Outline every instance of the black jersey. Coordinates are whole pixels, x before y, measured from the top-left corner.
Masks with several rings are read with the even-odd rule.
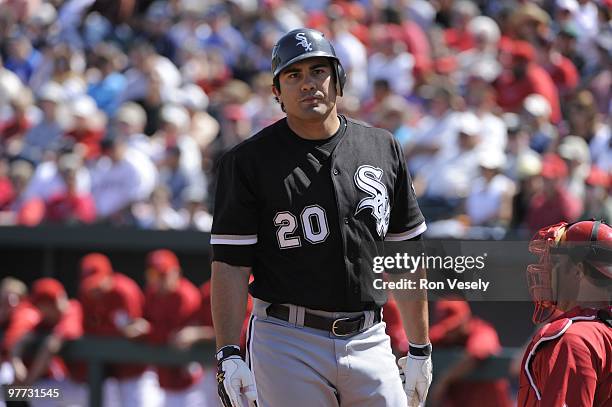
[[[419,209],[399,144],[389,132],[341,117],[341,126],[336,134],[325,140],[313,141],[300,138],[289,127],[286,119],[280,120],[234,148],[223,156],[220,163],[211,239],[214,260],[238,266],[252,266],[254,279],[249,290],[254,297],[273,303],[288,303],[329,311],[356,311],[381,306],[386,300],[385,294],[371,286],[374,275],[370,267],[374,242],[386,240],[398,241],[412,239],[425,231],[425,221]]]

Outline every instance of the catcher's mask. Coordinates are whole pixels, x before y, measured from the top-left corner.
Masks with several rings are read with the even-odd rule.
[[[554,262],[551,255],[564,255],[569,257],[573,263],[583,262],[588,275],[593,279],[600,281],[604,284],[609,284],[612,277],[612,228],[601,221],[581,221],[573,223],[563,222],[540,229],[532,239],[529,245],[529,251],[539,257],[539,263],[527,266],[527,278],[530,294],[535,304],[533,319],[534,323],[541,323],[547,320],[554,314],[557,305],[558,277],[553,271]]]

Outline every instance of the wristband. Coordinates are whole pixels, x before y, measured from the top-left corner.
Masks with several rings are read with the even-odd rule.
[[[224,346],[218,350],[215,356],[218,363],[226,359],[231,356],[237,356],[241,357],[240,347],[236,345],[227,345],[225,346]]]
[[[428,357],[431,355],[432,351],[432,347],[431,342],[427,344],[421,345],[417,345],[409,344],[409,349],[408,353],[413,356],[420,357]]]

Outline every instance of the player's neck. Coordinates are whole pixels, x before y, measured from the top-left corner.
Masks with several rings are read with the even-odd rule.
[[[324,140],[334,135],[338,130],[340,126],[340,120],[335,110],[322,121],[314,121],[302,120],[294,116],[287,116],[287,122],[291,130],[300,137],[309,140]]]

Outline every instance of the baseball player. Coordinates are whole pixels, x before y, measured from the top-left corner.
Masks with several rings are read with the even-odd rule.
[[[331,44],[319,31],[299,28],[284,35],[274,47],[272,56],[273,92],[287,116],[227,152],[220,162],[211,242],[213,250],[212,277],[212,306],[217,345],[219,395],[226,407],[256,404],[261,407],[293,406],[402,406],[424,403],[431,379],[431,347],[428,340],[426,300],[403,301],[399,304],[405,329],[411,344],[408,357],[400,360],[406,379],[404,389],[379,310],[386,302],[386,293],[374,289],[368,248],[378,241],[418,239],[427,227],[418,207],[400,147],[389,132],[358,123],[337,113],[336,98],[342,94],[346,76]],[[248,283],[251,272],[255,278],[249,289],[254,299],[247,341],[246,362],[240,356],[240,332],[247,299]]]
[[[563,222],[541,229],[530,243],[529,250],[540,257],[540,262],[528,266],[527,273],[530,292],[535,302],[534,321],[538,323],[548,321],[535,335],[524,354],[519,384],[518,407],[561,407],[585,406],[602,407],[612,405],[612,309],[609,304],[612,297],[612,227],[600,221],[580,221],[570,224]]]
[[[114,272],[109,258],[101,253],[89,253],[80,260],[80,276],[79,297],[85,317],[83,323],[85,334],[102,336],[119,337],[132,339],[145,335],[150,329],[148,322],[143,319],[144,296],[141,290],[133,280],[122,273]],[[112,364],[107,366],[106,372],[108,376],[116,379],[116,389],[112,385],[115,381],[106,381],[104,391],[104,399],[105,405],[112,405],[113,401],[121,406],[155,405],[155,395],[156,385],[150,380],[151,376],[145,373],[146,365],[122,364]],[[81,380],[86,381],[88,376],[82,375]]]
[[[80,303],[76,300],[69,300],[62,284],[58,280],[51,278],[41,278],[33,282],[30,297],[30,301],[34,308],[34,313],[28,308],[21,308],[20,313],[16,318],[16,324],[9,328],[8,336],[13,338],[12,363],[15,373],[15,384],[24,385],[35,385],[41,388],[60,388],[64,405],[86,405],[87,395],[85,387],[72,381],[70,377],[72,365],[67,364],[61,357],[57,355],[65,341],[79,338],[83,333],[82,323],[83,315]],[[56,400],[40,398],[30,400],[30,406],[52,406],[56,404]],[[35,351],[31,352],[28,345],[33,335],[45,337]]]
[[[163,249],[150,252],[147,257],[147,286],[145,292],[145,300],[144,317],[152,325],[148,338],[150,343],[158,345],[170,345],[178,334],[187,327],[198,325],[198,314],[201,304],[200,292],[190,281],[183,277],[177,256],[171,251]],[[191,363],[187,365],[175,367],[157,366],[157,372],[160,387],[164,390],[164,406],[169,407],[201,406],[203,402],[203,396],[199,386],[203,371],[198,363]]]

